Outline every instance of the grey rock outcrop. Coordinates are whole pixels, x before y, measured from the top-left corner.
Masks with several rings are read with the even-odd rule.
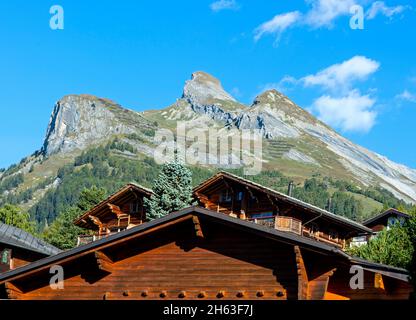
[[[123,109],[111,101],[87,95],[69,95],[57,102],[53,110],[48,126],[45,140],[41,151],[43,155],[48,156],[60,152],[66,153],[78,149],[82,150],[94,143],[107,139],[115,134],[126,134],[135,132],[143,126],[148,125],[146,120],[137,113],[129,110]],[[122,120],[126,118],[131,118],[130,124]]]

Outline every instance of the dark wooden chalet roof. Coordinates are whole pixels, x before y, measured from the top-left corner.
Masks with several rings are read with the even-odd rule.
[[[19,248],[34,252],[40,253],[49,256],[57,254],[61,252],[61,250],[49,244],[42,240],[35,237],[27,232],[20,229],[0,222],[0,243],[10,246]]]
[[[113,203],[115,201],[120,201],[124,198],[128,198],[130,195],[130,191],[134,191],[145,195],[150,197],[153,193],[152,190],[144,187],[135,183],[129,183],[122,188],[111,195],[78,218],[74,220],[74,224],[82,227],[86,227],[88,223],[86,222],[86,218],[91,215],[98,217],[102,214],[108,212],[108,208],[107,204]]]
[[[222,171],[216,174],[212,177],[194,188],[194,193],[197,193],[202,190],[206,188],[212,184],[225,178],[231,180],[272,196],[282,201],[296,206],[301,208],[305,210],[322,216],[337,223],[348,227],[362,233],[372,233],[371,229],[357,222],[351,220],[347,218],[337,215],[313,205],[310,204],[272,189],[251,181],[230,173]]]
[[[404,269],[373,263],[352,257],[336,247],[322,243],[294,234],[280,231],[219,213],[199,207],[190,207],[161,218],[140,225],[105,238],[68,251],[63,252],[54,256],[37,261],[25,266],[12,270],[0,275],[0,284],[9,281],[21,278],[27,275],[46,269],[53,265],[63,263],[95,252],[118,244],[142,235],[148,234],[161,228],[168,227],[192,218],[196,215],[202,222],[207,220],[222,224],[228,227],[237,229],[280,242],[298,246],[305,249],[337,258],[349,265],[353,263],[360,265],[369,270],[382,273],[388,276],[408,282],[408,272]]]
[[[380,222],[384,221],[384,219],[388,219],[391,216],[397,216],[402,217],[406,219],[409,219],[410,217],[411,216],[407,214],[400,211],[396,209],[391,208],[378,215],[363,222],[363,225],[367,226],[367,227],[376,225]]]

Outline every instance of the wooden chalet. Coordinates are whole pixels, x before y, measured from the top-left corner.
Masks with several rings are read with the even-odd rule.
[[[364,225],[371,229],[376,233],[383,230],[384,228],[388,228],[392,225],[396,224],[397,223],[402,223],[410,218],[411,217],[407,214],[395,209],[390,209],[370,219],[366,220],[363,224]]]
[[[130,183],[125,186],[120,190],[110,196],[74,221],[74,224],[89,231],[89,233],[78,238],[78,245],[85,244],[124,230],[140,224],[146,221],[146,213],[143,204],[143,199],[151,196],[153,192],[151,190],[136,184]]]
[[[297,234],[272,228],[199,207],[191,207],[158,219],[131,228],[99,240],[10,271],[0,275],[0,299],[41,300],[64,300],[75,299],[100,300],[105,299],[130,300],[188,299],[197,300],[238,299],[301,300],[336,299],[407,299],[412,290],[405,270],[352,258],[336,246]],[[361,289],[350,289],[351,265],[362,267],[365,286]],[[63,286],[59,289],[50,287],[51,266],[62,265],[64,272]]]
[[[20,229],[0,222],[0,273],[8,271],[28,264],[52,255],[58,254],[60,250],[53,246],[43,241]]]
[[[321,242],[333,245],[343,249],[347,248],[351,239],[360,235],[371,234],[372,230],[363,225],[304,202],[256,183],[226,172],[220,172],[202,183],[194,189],[194,194],[202,207],[234,217],[271,227],[281,231],[289,232]]]

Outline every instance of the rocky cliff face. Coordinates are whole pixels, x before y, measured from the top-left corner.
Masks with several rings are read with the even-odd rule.
[[[193,73],[190,80],[186,81],[185,86],[183,92],[182,98],[188,100],[191,104],[200,105],[208,105],[216,102],[217,101],[224,101],[237,102],[234,98],[224,90],[219,80],[208,74],[202,71]]]
[[[41,151],[46,157],[59,152],[65,153],[70,152],[76,149],[82,150],[93,144],[107,139],[115,134],[126,134],[133,133],[143,127],[151,125],[136,112],[124,109],[111,101],[87,95],[69,95],[57,102],[53,110],[48,126],[45,140]]]
[[[168,108],[162,110],[140,113],[124,109],[111,101],[91,96],[68,96],[59,101],[53,110],[42,149],[43,155],[47,157],[54,154],[82,150],[93,144],[102,143],[115,135],[137,133],[150,128],[155,129],[155,121],[161,127],[174,128],[178,120],[187,121],[188,127],[214,126],[224,129],[230,135],[237,133],[242,129],[258,130],[273,149],[274,142],[287,143],[287,149],[277,156],[266,148],[267,160],[272,168],[284,159],[292,161],[293,165],[300,164],[310,166],[310,171],[320,168],[323,174],[330,175],[340,174],[360,182],[365,186],[377,185],[387,189],[400,198],[410,201],[416,201],[416,171],[407,167],[393,162],[384,157],[357,145],[341,136],[329,127],[298,106],[286,96],[275,90],[269,90],[257,96],[250,107],[240,103],[224,90],[219,80],[204,72],[196,72],[185,85],[182,96],[178,101]],[[136,145],[138,150],[147,150],[146,155],[153,145]]]

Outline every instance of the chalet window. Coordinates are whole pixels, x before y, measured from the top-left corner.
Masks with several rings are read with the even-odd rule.
[[[236,199],[238,201],[242,201],[243,197],[243,192],[241,191],[239,192],[237,192]]]
[[[228,203],[232,201],[232,197],[230,192],[228,191],[230,190],[226,190],[222,192],[221,195],[220,201],[223,203]]]
[[[403,225],[404,221],[403,219],[399,219],[398,217],[389,217],[387,223],[387,229],[389,229],[394,226],[394,225],[399,224]]]
[[[134,203],[130,203],[130,211],[128,211],[132,214],[138,213],[140,210],[140,203],[136,202],[132,202]]]

